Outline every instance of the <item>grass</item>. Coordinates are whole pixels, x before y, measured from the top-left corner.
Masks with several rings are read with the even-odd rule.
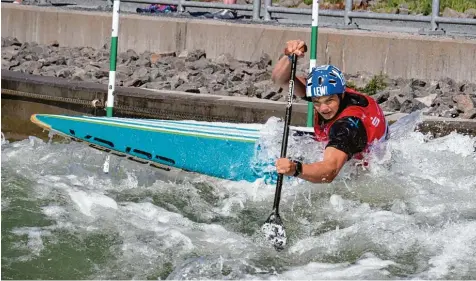
[[[381,2],[371,7],[370,10],[377,12],[391,12],[403,4],[407,5],[411,13],[427,15],[431,14],[431,6],[432,0],[381,0]],[[459,12],[464,12],[468,9],[472,8],[476,9],[476,0],[440,0],[440,13],[442,13],[446,7],[447,7]],[[345,0],[327,0],[322,3],[325,4],[336,4],[345,3]],[[312,5],[312,0],[304,0],[304,3],[308,5]]]
[[[427,15],[431,14],[431,6],[432,0],[384,0],[378,4],[373,7],[372,10],[382,9],[385,11],[389,11],[393,9],[398,7],[403,4],[407,4],[409,9],[413,13]],[[476,1],[472,0],[440,0],[440,13],[442,13],[447,7],[459,12],[464,12],[470,8],[476,8]]]
[[[372,78],[367,84],[365,87],[356,87],[355,83],[351,81],[347,81],[346,86],[350,88],[354,89],[360,92],[365,93],[369,95],[374,95],[379,91],[385,89],[387,86],[385,80],[388,76],[381,73],[372,77]]]
[[[345,3],[344,2],[346,1],[340,0],[326,0],[328,1],[324,1],[324,3],[333,4]],[[307,5],[312,5],[313,0],[304,0],[304,3]]]

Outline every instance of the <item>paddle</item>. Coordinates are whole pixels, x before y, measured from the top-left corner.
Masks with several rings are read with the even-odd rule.
[[[270,240],[274,247],[278,251],[283,250],[287,241],[285,229],[281,218],[279,214],[279,207],[283,178],[283,174],[279,174],[277,180],[273,210],[271,214],[262,226],[262,230],[268,240]],[[291,120],[292,106],[293,100],[297,58],[296,54],[292,54],[291,61],[291,77],[289,83],[288,102],[286,108],[284,130],[281,149],[281,158],[285,158],[286,156],[289,131],[289,127]]]

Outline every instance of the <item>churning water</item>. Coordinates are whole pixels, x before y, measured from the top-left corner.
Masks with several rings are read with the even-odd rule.
[[[111,169],[109,175],[102,172],[105,154],[78,143],[48,143],[34,137],[18,142],[2,142],[2,279],[311,279],[476,279],[476,171],[475,138],[454,133],[441,138],[433,139],[413,130],[419,119],[419,114],[413,114],[391,126],[391,137],[387,144],[374,151],[367,171],[359,170],[348,163],[341,175],[331,184],[312,184],[294,179],[285,179],[280,212],[288,233],[288,244],[285,250],[277,253],[263,238],[259,228],[270,214],[274,197],[274,186],[259,182],[232,182],[194,174],[175,171],[168,173],[115,157],[111,157]],[[311,160],[322,158],[322,147],[305,137],[290,139],[289,154]],[[279,155],[282,127],[272,119],[263,130],[274,134],[262,140],[268,158]]]

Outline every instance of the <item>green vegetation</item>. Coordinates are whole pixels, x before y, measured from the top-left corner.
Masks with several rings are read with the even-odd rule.
[[[323,4],[334,4],[345,3],[345,1],[341,0],[328,0],[323,2],[325,3]],[[304,0],[304,3],[308,5],[312,5],[313,0]]]
[[[390,12],[394,11],[402,5],[406,5],[412,14],[422,14],[427,15],[431,14],[431,6],[432,0],[382,0],[375,5],[369,6],[369,9],[376,12]],[[468,9],[472,8],[476,9],[476,0],[440,0],[440,13],[442,13],[446,7],[447,7],[459,12],[464,12]],[[323,7],[330,4],[344,4],[346,0],[327,0],[322,3]],[[308,5],[312,5],[312,0],[304,0],[304,3]]]
[[[387,86],[387,82],[386,84],[385,80],[387,77],[387,75],[381,73],[377,75],[376,75],[369,81],[365,87],[356,87],[355,83],[352,81],[347,81],[346,84],[347,87],[354,89],[360,92],[365,93],[369,95],[374,95],[379,91],[385,89]]]
[[[377,92],[386,88],[387,86],[385,80],[388,76],[381,73],[379,75],[375,75],[364,88],[360,89],[359,90],[369,95],[373,95],[377,93]]]
[[[431,6],[432,0],[383,0],[372,8],[372,10],[377,10],[382,9],[385,11],[389,11],[402,5],[406,4],[412,13],[428,15],[431,14]],[[474,8],[476,9],[476,1],[472,0],[440,0],[440,13],[444,11],[447,7],[459,12],[465,12],[467,9]]]

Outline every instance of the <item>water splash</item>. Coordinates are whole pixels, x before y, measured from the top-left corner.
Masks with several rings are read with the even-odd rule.
[[[412,114],[391,126],[389,142],[370,153],[368,171],[357,170],[350,161],[332,184],[314,184],[285,178],[280,211],[287,233],[287,248],[278,253],[263,239],[260,227],[271,210],[275,186],[262,183],[232,182],[189,173],[171,175],[112,156],[109,175],[102,172],[105,154],[77,143],[51,143],[35,138],[9,143],[2,139],[2,217],[8,220],[8,224],[2,224],[2,236],[6,246],[2,246],[2,275],[18,279],[34,279],[39,277],[17,269],[27,267],[33,272],[52,279],[264,279],[476,279],[475,265],[476,173],[475,138],[454,133],[441,138],[433,138],[414,131],[420,119],[419,114]],[[281,121],[271,119],[263,131],[261,159],[271,160],[279,155],[282,130]],[[323,147],[304,136],[291,136],[289,143],[289,155],[311,161],[321,159]],[[15,244],[20,238],[23,244]],[[73,261],[65,257],[77,257]],[[266,171],[271,173],[272,165]]]

